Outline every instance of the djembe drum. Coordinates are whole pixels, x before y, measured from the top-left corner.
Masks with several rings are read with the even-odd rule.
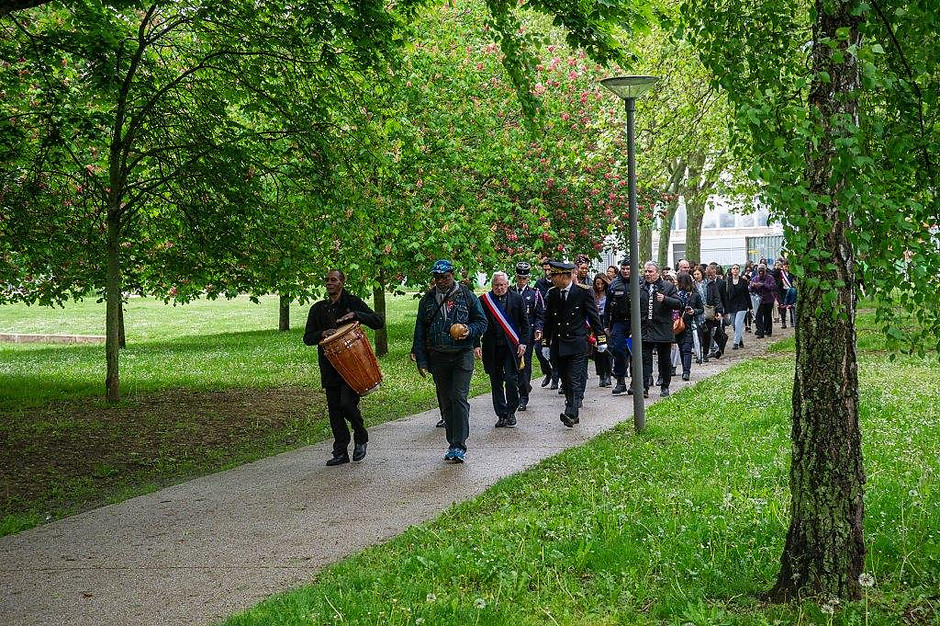
[[[382,375],[376,358],[368,340],[356,321],[339,327],[334,334],[324,339],[320,343],[326,357],[349,386],[360,396],[364,396],[378,389],[382,380]]]

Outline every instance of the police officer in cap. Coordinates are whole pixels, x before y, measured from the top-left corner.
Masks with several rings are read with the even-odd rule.
[[[538,343],[540,348],[544,322],[545,303],[542,293],[537,289],[529,285],[531,266],[526,262],[521,262],[516,265],[515,274],[515,285],[510,289],[519,294],[525,303],[527,316],[532,336],[526,338],[525,344],[528,346],[525,354],[524,369],[520,372],[519,383],[519,411],[525,411],[528,403],[531,390],[533,344]]]
[[[597,341],[597,350],[603,353],[606,349],[606,334],[601,322],[593,295],[590,290],[580,288],[572,282],[572,272],[576,267],[572,264],[552,260],[551,265],[553,288],[549,290],[546,302],[546,312],[542,339],[549,347],[542,349],[550,353],[553,363],[557,364],[565,394],[565,410],[560,416],[562,423],[570,428],[579,421],[579,408],[583,399],[584,387],[582,377],[586,376],[586,365],[589,328],[594,331]]]

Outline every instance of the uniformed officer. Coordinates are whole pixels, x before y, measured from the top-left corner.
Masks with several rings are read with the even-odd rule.
[[[629,352],[627,346],[627,339],[631,334],[631,317],[630,284],[631,270],[630,259],[622,259],[619,264],[620,268],[619,275],[611,283],[608,289],[608,298],[606,308],[607,319],[610,326],[610,349],[614,360],[613,369],[613,374],[617,382],[612,391],[612,395],[619,395],[628,391],[625,380],[629,364]]]
[[[592,293],[588,290],[576,287],[572,281],[572,271],[576,268],[571,264],[552,260],[550,264],[553,288],[549,290],[546,300],[546,312],[543,333],[543,341],[547,346],[553,362],[557,365],[565,393],[565,411],[559,416],[562,423],[569,428],[579,422],[579,409],[583,396],[584,385],[581,378],[586,375],[586,365],[589,329],[594,331],[597,341],[597,351],[606,351],[606,337]]]
[[[531,390],[532,360],[534,343],[541,342],[544,319],[545,305],[542,293],[537,289],[529,285],[531,266],[526,262],[521,262],[516,265],[515,274],[516,284],[510,289],[520,295],[525,303],[527,315],[532,334],[525,343],[528,347],[525,354],[524,369],[520,372],[519,383],[519,411],[525,411]]]

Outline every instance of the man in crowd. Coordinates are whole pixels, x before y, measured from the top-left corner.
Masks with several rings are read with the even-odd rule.
[[[529,341],[530,327],[525,303],[518,293],[509,291],[508,275],[503,272],[495,272],[492,277],[491,290],[480,298],[487,320],[487,328],[481,339],[482,347],[476,348],[476,356],[482,359],[484,368],[490,379],[494,410],[498,418],[495,426],[514,428],[517,422],[515,414],[519,407],[520,369],[519,364],[524,358]]]
[[[529,285],[531,266],[526,262],[521,262],[516,265],[515,274],[516,283],[511,289],[522,297],[526,307],[527,317],[531,331],[531,336],[526,338],[525,343],[527,347],[524,358],[524,367],[519,376],[519,400],[518,411],[525,411],[529,400],[529,395],[531,391],[532,359],[535,343],[540,347],[544,320],[544,298],[542,293],[537,289]],[[543,358],[540,353],[538,358]],[[543,367],[543,375],[545,371]]]
[[[550,359],[543,355],[543,343],[541,339],[535,340],[535,353],[540,365],[541,371],[544,377],[540,387],[545,387],[551,385],[550,389],[554,390],[558,388],[558,373]],[[544,302],[547,296],[548,291],[553,285],[551,278],[551,268],[549,259],[543,258],[541,262],[543,274],[535,283],[535,287],[540,293]]]
[[[671,351],[674,339],[672,311],[682,309],[682,304],[678,297],[677,290],[673,284],[661,278],[658,265],[651,260],[644,265],[644,281],[640,288],[640,308],[642,336],[644,397],[648,397],[649,388],[652,384],[652,353],[655,348],[658,355],[658,372],[661,379],[661,396],[666,398],[670,393],[669,389],[672,373]]]
[[[346,423],[347,419],[353,427],[355,445],[352,460],[358,462],[363,460],[366,455],[368,436],[359,407],[360,397],[340,375],[325,356],[321,342],[335,333],[341,325],[356,321],[376,330],[383,326],[383,320],[363,300],[344,289],[346,277],[342,270],[334,269],[328,272],[325,278],[327,297],[317,302],[310,308],[303,338],[304,343],[309,346],[317,345],[321,382],[326,394],[328,415],[334,440],[332,458],[326,462],[327,467],[349,463],[348,447],[350,440],[350,432]]]
[[[607,318],[610,325],[610,349],[614,360],[612,373],[617,382],[612,391],[612,395],[620,395],[627,391],[625,379],[629,363],[629,352],[627,346],[627,339],[631,333],[631,321],[630,278],[631,274],[630,259],[621,259],[619,266],[619,274],[608,287]]]
[[[546,314],[543,338],[548,347],[543,349],[551,354],[552,361],[556,364],[560,374],[565,394],[565,409],[560,416],[562,423],[570,428],[579,421],[579,410],[583,397],[584,384],[581,378],[586,375],[586,365],[589,327],[594,330],[597,340],[597,350],[603,352],[606,348],[606,336],[599,317],[593,295],[589,290],[580,288],[571,280],[575,265],[552,260],[551,265],[552,279],[554,286],[549,292],[546,302]]]
[[[471,290],[455,281],[453,264],[447,260],[438,260],[431,269],[434,285],[419,301],[412,350],[419,373],[424,377],[429,369],[432,374],[449,447],[444,457],[445,462],[463,463],[465,459],[466,443],[469,433],[469,388],[474,366],[473,344],[483,335],[487,328],[486,316],[478,299]]]

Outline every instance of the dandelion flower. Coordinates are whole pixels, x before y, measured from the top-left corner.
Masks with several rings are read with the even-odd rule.
[[[830,604],[825,604],[820,607],[820,611],[825,614],[828,615],[833,615],[834,613],[834,607]]]
[[[486,604],[483,598],[476,598],[474,602],[474,607],[478,609],[482,609],[485,608]]]
[[[431,603],[435,602],[437,598],[435,594],[433,593],[428,593],[426,597],[426,602]]]
[[[862,587],[869,588],[874,586],[875,580],[873,576],[867,573],[864,573],[859,576],[858,582]]]

